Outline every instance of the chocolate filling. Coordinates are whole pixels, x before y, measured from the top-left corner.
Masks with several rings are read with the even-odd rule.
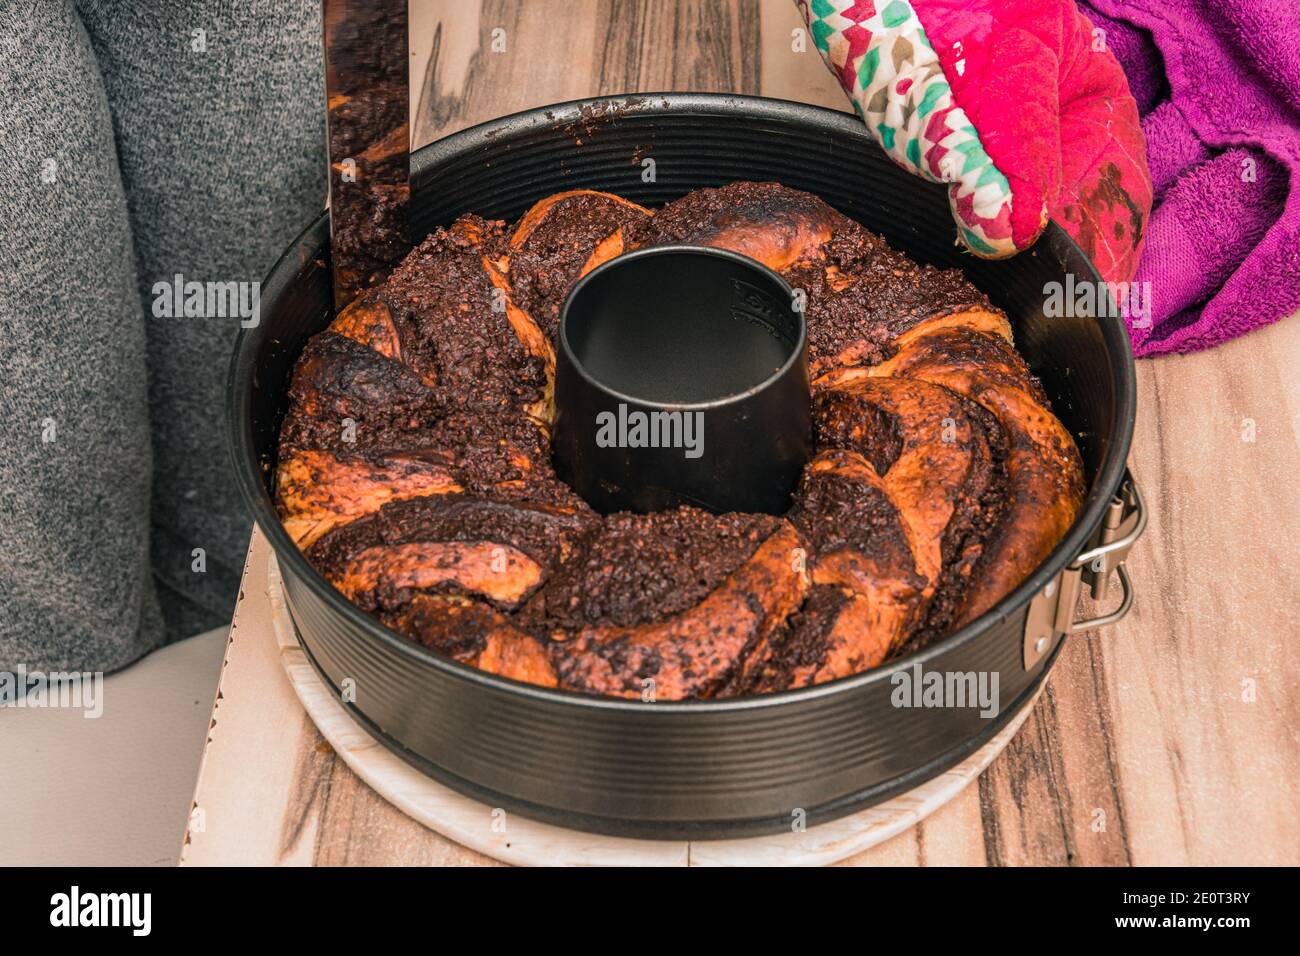
[[[993,415],[976,403],[963,399],[970,417],[977,423],[974,436],[978,448],[973,465],[941,542],[943,569],[925,618],[898,653],[905,653],[921,649],[947,633],[962,604],[987,543],[991,539],[1007,510],[1008,500],[1006,464],[1008,449],[1005,433]]]
[[[990,307],[987,298],[973,288],[958,269],[942,270],[916,263],[889,247],[884,241],[851,221],[825,245],[825,259],[796,262],[782,274],[794,289],[805,291],[810,366],[816,375],[847,352],[856,353],[857,361],[849,364],[876,364],[889,357],[892,339],[928,317],[968,306]]]
[[[406,362],[419,372],[433,375],[441,404],[449,410],[477,407],[499,414],[540,401],[547,383],[542,362],[523,348],[507,316],[505,296],[494,285],[483,259],[496,257],[504,248],[503,224],[465,216],[452,227],[435,232],[414,249],[383,286],[381,296],[392,312]]]
[[[426,646],[439,651],[463,663],[472,663],[485,648],[488,635],[502,624],[504,617],[498,611],[478,602],[454,599],[418,598],[399,610],[382,612],[377,615],[384,624]]]
[[[374,513],[328,532],[307,551],[307,558],[328,578],[338,577],[350,559],[362,551],[377,546],[424,542],[494,542],[516,548],[546,569],[553,568],[581,534],[591,526],[595,517],[590,513],[571,513],[551,507],[460,495],[417,498],[389,503]]]
[[[777,525],[778,519],[767,515],[729,514],[716,516],[692,507],[682,507],[674,511],[643,515],[620,513],[607,516],[538,592],[524,613],[533,628],[546,632],[557,630],[576,631],[586,626],[614,625],[622,628],[654,623],[696,605],[750,557]]]
[[[830,632],[850,596],[848,590],[833,586],[814,586],[809,592],[803,604],[788,620],[782,631],[773,637],[768,651],[736,689],[736,693],[766,693],[787,689],[794,679],[796,670],[805,669],[813,672],[825,663]]]
[[[816,472],[809,470],[804,475],[793,497],[793,505],[788,517],[810,542],[814,555],[827,555],[845,548],[870,554],[878,565],[892,569],[901,577],[910,577],[915,587],[924,585],[915,573],[913,556],[902,518],[893,502],[882,489],[837,472]]]
[[[561,305],[578,279],[582,268],[601,239],[621,226],[645,220],[647,216],[636,208],[604,196],[583,193],[557,201],[546,216],[521,245],[511,253],[509,275],[512,292],[517,303],[528,312],[552,341],[557,339]]]
[[[717,188],[698,189],[666,205],[651,218],[629,225],[625,230],[625,242],[630,246],[673,244],[680,243],[707,244],[725,231],[746,226],[767,231],[775,231],[779,240],[792,234],[799,223],[827,221],[835,228],[848,228],[852,221],[834,211],[817,196],[770,182],[740,182]]]
[[[880,476],[884,476],[900,455],[904,443],[895,416],[873,404],[854,400],[850,397],[834,392],[824,392],[814,397],[813,412],[814,438],[817,448],[838,448],[858,451],[866,457]]]
[[[400,448],[416,442],[415,436],[441,412],[438,397],[410,368],[342,335],[325,331],[309,340],[293,371],[289,391],[289,409],[280,433],[280,457],[297,450],[314,449],[348,452],[370,448]]]

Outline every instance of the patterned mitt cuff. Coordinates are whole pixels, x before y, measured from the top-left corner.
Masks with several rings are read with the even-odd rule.
[[[909,0],[796,0],[816,45],[875,138],[896,163],[930,181],[948,183],[949,199],[961,242],[975,254],[987,258],[1001,258],[1018,252],[1012,233],[1012,191],[1007,176],[998,169],[981,142],[978,131],[956,101],[937,54]],[[1043,226],[1048,219],[1045,207],[1040,215]]]

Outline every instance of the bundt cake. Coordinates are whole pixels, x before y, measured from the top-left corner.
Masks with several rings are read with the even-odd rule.
[[[1082,465],[1075,445],[1014,347],[1007,319],[957,271],[917,265],[814,196],[771,183],[742,182],[693,192],[655,212],[613,195],[581,189],[544,198],[514,225],[467,215],[423,240],[382,284],[364,293],[307,343],[292,375],[276,473],[277,503],[285,528],[315,568],[347,598],[389,627],[458,661],[521,681],[587,693],[659,700],[720,697],[797,688],[861,672],[943,635],[982,614],[1037,567],[1074,521],[1083,497]],[[566,294],[585,272],[626,250],[681,242],[736,250],[769,266],[805,295],[816,445],[787,515],[713,514],[689,507],[653,514],[597,514],[555,475],[549,453],[558,316]]]

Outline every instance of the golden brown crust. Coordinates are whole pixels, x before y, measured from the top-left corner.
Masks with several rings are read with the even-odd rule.
[[[278,506],[284,526],[296,544],[304,551],[336,526],[377,511],[389,502],[422,496],[455,493],[463,490],[442,462],[419,457],[387,456],[345,458],[329,451],[297,451],[278,464],[276,481]]]
[[[1003,338],[946,323],[916,332],[894,358],[869,370],[870,376],[904,376],[938,385],[975,402],[992,413],[1004,431],[1008,448],[1007,473],[1009,482],[1007,512],[994,540],[990,542],[955,623],[956,627],[975,619],[1017,586],[1044,560],[1077,518],[1084,496],[1081,459],[1071,435],[1045,405],[1041,390],[1020,357]]]
[[[444,541],[440,542],[414,542],[369,547],[351,558],[333,583],[350,601],[358,602],[362,595],[388,593],[404,590],[423,591],[438,588],[454,588],[457,592],[482,597],[499,606],[515,607],[541,583],[543,571],[538,563],[515,548],[492,541]]]
[[[344,309],[329,326],[330,330],[371,348],[383,356],[398,361],[402,361],[400,338],[388,306],[373,296],[363,294]],[[425,378],[425,383],[431,387],[436,385],[436,377],[431,374]]]
[[[580,277],[585,275],[600,265],[626,251],[622,227],[619,228],[599,242],[581,268]]]
[[[515,304],[511,297],[509,283],[505,274],[497,268],[486,255],[482,261],[493,287],[502,293],[503,307],[511,326],[524,350],[542,362],[545,378],[545,385],[540,399],[525,408],[527,416],[541,427],[548,429],[554,423],[554,404],[555,352],[550,342],[530,316]]]
[[[539,686],[556,687],[557,681],[546,647],[540,640],[514,627],[503,613],[462,596],[418,594],[398,613],[384,616],[385,623],[399,632],[460,662],[487,672]]]
[[[871,463],[857,451],[830,448],[819,453],[805,471],[804,484],[797,496],[795,520],[804,527],[814,546],[812,584],[840,589],[848,599],[827,634],[822,658],[815,667],[796,668],[790,675],[789,688],[851,675],[878,665],[901,645],[923,609],[929,583],[917,564],[918,536]],[[846,533],[846,524],[852,522],[855,511],[869,520],[869,534]],[[827,524],[827,529],[816,529],[816,522]]]
[[[650,218],[652,212],[619,196],[592,190],[573,190],[556,194],[535,203],[521,219],[510,236],[506,252],[495,261],[502,276],[508,276],[511,298],[552,339],[557,337],[560,305],[580,276],[600,262],[622,251],[621,239],[623,226]]]
[[[975,461],[976,447],[972,433],[973,425],[958,397],[944,389],[919,380],[873,378],[865,368],[840,369],[818,381],[823,397],[819,424],[824,443],[832,431],[836,442],[850,447],[871,442],[870,421],[854,420],[851,407],[858,403],[870,405],[891,417],[902,446],[882,478],[882,485],[912,530],[917,571],[927,579],[929,591],[937,581],[942,563],[942,540]]]
[[[980,332],[1002,338],[1010,345],[1014,344],[1010,325],[1005,315],[998,310],[976,307],[933,316],[902,333],[895,338],[893,343],[896,349],[901,350],[905,349],[920,337],[945,328],[963,328],[971,331]]]
[[[772,183],[740,183],[721,188],[697,190],[663,208],[653,219],[647,219],[624,230],[624,240],[628,248],[681,243],[725,249],[748,256],[779,272],[802,260],[820,258],[824,246],[831,238],[836,225],[846,220],[817,197]]]
[[[609,193],[594,190],[580,189],[557,193],[536,202],[519,221],[508,243],[513,251],[525,246],[542,225],[545,220],[555,212],[556,208],[578,197],[589,197],[627,210],[638,216],[651,217],[652,212],[622,197]]]

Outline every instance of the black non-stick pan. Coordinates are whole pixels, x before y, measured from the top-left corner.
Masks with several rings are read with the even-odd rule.
[[[1141,502],[1124,469],[1135,415],[1134,367],[1124,326],[1116,316],[1045,316],[1045,284],[1099,280],[1094,267],[1060,227],[1052,223],[1033,249],[1006,261],[981,261],[958,248],[945,191],[894,166],[852,115],[794,103],[731,95],[668,93],[567,103],[512,115],[452,135],[413,154],[411,219],[414,239],[466,212],[513,220],[539,198],[574,187],[607,190],[643,204],[658,205],[696,189],[741,180],[768,180],[815,193],[918,261],[959,268],[1010,316],[1019,348],[1080,444],[1089,488],[1082,516],[1040,569],[984,616],[923,651],[858,676],[798,691],[723,701],[645,703],[594,697],[524,685],[464,666],[388,630],[349,603],[309,566],[275,518],[271,482],[289,372],[305,341],[331,321],[328,222],[323,214],[292,244],[263,284],[261,324],[242,333],[231,371],[229,413],[237,475],[250,506],[279,560],[289,606],[305,650],[328,686],[355,686],[354,717],[392,750],[436,779],[487,804],[575,828],[640,837],[705,838],[787,831],[795,819],[814,825],[905,791],[953,766],[994,735],[1043,680],[1074,620],[1080,584],[1106,580],[1141,526]],[[921,671],[997,675],[998,713],[985,717],[977,707],[898,707],[895,689]],[[1130,582],[1121,565],[1121,613],[1131,600]]]

